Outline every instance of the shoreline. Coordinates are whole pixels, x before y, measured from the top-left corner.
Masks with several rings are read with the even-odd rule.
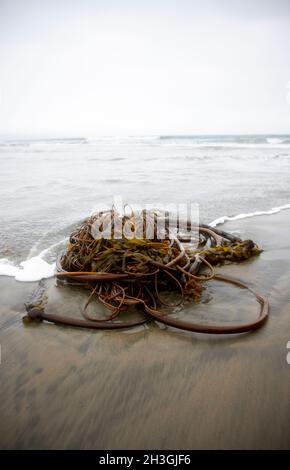
[[[13,278],[17,281],[24,282],[35,282],[52,277],[55,269],[56,262],[49,263],[44,260],[43,256],[52,250],[68,241],[69,237],[68,237],[56,242],[42,250],[39,254],[22,261],[17,267],[13,262],[6,258],[0,258],[0,279],[4,276]],[[275,207],[268,210],[251,212],[252,213],[242,213],[232,216],[222,216],[215,219],[207,225],[214,227],[226,224],[228,222],[263,216],[267,216],[279,213],[286,210],[290,210],[290,203]]]

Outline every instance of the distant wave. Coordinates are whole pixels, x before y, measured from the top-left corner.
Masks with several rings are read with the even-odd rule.
[[[185,146],[193,148],[252,148],[290,148],[290,135],[280,136],[271,135],[267,136],[249,136],[245,135],[227,136],[201,136],[185,135],[181,136],[177,135],[165,135],[158,138],[163,145],[174,146]]]
[[[266,139],[269,144],[280,144],[284,143],[284,140],[280,138],[268,138]]]
[[[114,135],[116,136],[82,137],[45,138],[25,139],[4,139],[0,140],[0,147],[40,147],[68,145],[81,145],[85,144],[92,145],[119,145],[171,146],[195,148],[290,148],[290,135],[210,135],[206,136],[190,135],[156,135],[122,136]]]
[[[265,149],[269,148],[278,149],[290,149],[290,143],[276,144],[263,143],[257,144],[251,143],[225,142],[227,143],[217,142],[205,142],[201,143],[191,142],[185,142],[181,143],[172,141],[173,142],[166,144],[169,146],[183,147],[194,148],[205,148],[228,149],[226,148],[233,149]]]
[[[56,138],[34,139],[9,139],[0,141],[0,146],[7,147],[14,147],[18,146],[25,147],[36,145],[56,145],[67,144],[65,145],[86,144],[88,139],[81,137],[79,138]]]
[[[219,142],[223,143],[227,142],[232,143],[236,142],[243,143],[277,143],[290,142],[290,135],[287,134],[283,135],[265,134],[267,135],[240,135],[235,135],[160,135],[158,140],[177,140],[181,141],[184,140],[188,140],[195,141],[200,143],[205,142]]]

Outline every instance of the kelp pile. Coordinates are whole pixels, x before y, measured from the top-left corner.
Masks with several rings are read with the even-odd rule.
[[[113,211],[96,213],[88,219],[71,235],[66,252],[61,255],[57,263],[57,279],[69,283],[83,285],[91,291],[82,312],[84,319],[67,318],[56,315],[47,315],[40,309],[30,309],[29,315],[55,322],[92,328],[125,328],[146,322],[153,319],[171,326],[191,331],[211,333],[236,333],[258,328],[264,321],[267,315],[267,301],[243,283],[214,273],[214,265],[243,261],[262,252],[252,240],[243,240],[233,235],[206,225],[192,226],[191,222],[176,221],[175,229],[171,228],[168,213],[161,214],[163,218],[162,231],[157,223],[161,215],[155,211],[150,213],[143,211],[137,220],[134,214],[129,215],[121,215]],[[164,311],[164,307],[174,307],[183,303],[186,299],[199,301],[204,283],[213,279],[226,282],[251,291],[261,305],[259,318],[251,323],[245,324],[220,326],[216,325],[202,325],[179,320]],[[94,298],[104,305],[110,313],[107,317],[101,320],[88,312],[87,307]],[[122,314],[133,306],[141,306],[145,318],[140,321],[122,322]],[[175,292],[177,300],[173,303],[168,302],[168,292]],[[108,225],[110,229],[110,236],[104,237],[99,235],[106,232]]]

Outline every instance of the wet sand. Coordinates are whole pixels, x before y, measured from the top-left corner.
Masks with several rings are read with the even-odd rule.
[[[286,345],[290,338],[290,210],[278,214],[231,222],[224,225],[225,230],[235,230],[245,238],[252,238],[264,248],[262,255],[241,265],[225,266],[218,271],[246,281],[270,297],[270,318],[263,328],[253,333],[220,337],[181,332],[173,329],[165,329],[153,324],[130,331],[94,331],[55,326],[47,323],[25,326],[21,323],[24,312],[23,303],[35,287],[35,283],[18,283],[10,278],[0,277],[0,334],[1,352],[0,447],[6,449],[156,449],[225,449],[290,449],[290,367],[286,360]],[[243,320],[258,314],[258,304],[247,293],[233,287],[217,283],[206,290],[207,303],[185,309],[186,314],[226,321]],[[67,311],[76,311],[81,294],[70,295],[49,281],[49,308],[63,309],[64,299]]]

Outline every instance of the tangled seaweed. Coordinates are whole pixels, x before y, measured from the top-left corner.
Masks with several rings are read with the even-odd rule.
[[[80,283],[91,290],[83,310],[84,320],[47,315],[40,309],[30,309],[29,315],[59,323],[96,328],[123,328],[145,323],[152,318],[165,324],[191,331],[214,333],[236,333],[258,328],[266,319],[268,308],[266,300],[243,283],[215,274],[213,265],[243,261],[262,252],[252,240],[243,240],[233,235],[205,225],[193,226],[189,223],[177,222],[177,232],[170,228],[168,214],[163,214],[163,232],[161,233],[157,223],[157,212],[143,212],[136,222],[135,214],[121,215],[112,210],[95,214],[85,221],[82,226],[71,235],[66,252],[57,261],[57,279],[73,284]],[[174,307],[181,304],[187,299],[199,301],[204,283],[213,279],[226,282],[251,291],[261,305],[260,317],[252,323],[231,326],[203,325],[178,320],[160,310],[163,306]],[[136,305],[142,307],[145,314],[144,320],[127,322],[115,321],[123,312]],[[110,315],[101,320],[87,311],[87,307],[94,298],[99,301],[109,310]],[[95,237],[95,227],[98,226],[98,233],[106,231],[108,224],[115,236],[106,237]],[[166,298],[167,291],[176,292],[177,301],[173,304],[168,302]],[[143,237],[136,237],[136,233],[141,233]],[[149,230],[151,237],[146,238]]]

